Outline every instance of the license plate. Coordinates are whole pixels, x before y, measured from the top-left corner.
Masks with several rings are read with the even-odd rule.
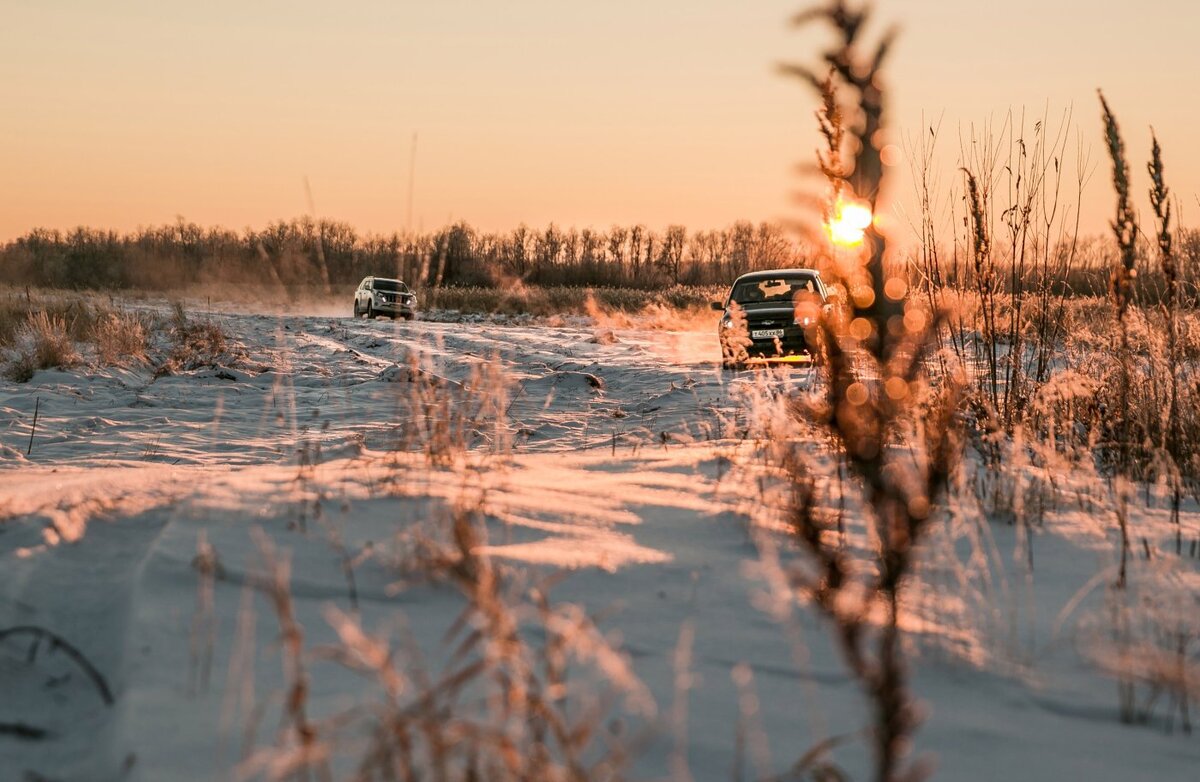
[[[763,330],[755,330],[751,332],[752,339],[767,339],[779,337],[783,337],[785,333],[785,329],[765,329]]]

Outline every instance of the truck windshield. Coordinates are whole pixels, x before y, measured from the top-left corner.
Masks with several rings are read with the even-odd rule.
[[[798,295],[803,293],[818,294],[818,289],[814,278],[805,274],[795,276],[783,276],[748,280],[737,283],[733,290],[731,299],[739,304],[764,303],[792,303]]]
[[[408,288],[402,281],[396,280],[376,279],[373,283],[373,289],[378,291],[395,292],[408,292]]]

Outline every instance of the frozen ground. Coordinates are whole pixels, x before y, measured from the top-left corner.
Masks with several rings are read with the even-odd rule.
[[[807,372],[733,377],[717,369],[712,333],[474,323],[358,321],[346,318],[214,315],[246,352],[230,365],[155,378],[150,370],[41,371],[29,384],[0,383],[0,775],[0,780],[202,780],[235,778],[241,760],[276,741],[282,686],[278,624],[263,598],[245,589],[261,564],[256,529],[291,555],[291,592],[310,653],[310,712],[317,721],[377,696],[376,686],[316,653],[338,640],[330,611],[358,612],[364,627],[397,634],[403,624],[434,669],[462,600],[449,586],[405,581],[403,536],[469,500],[483,508],[490,523],[486,552],[516,575],[569,570],[551,596],[584,606],[628,659],[652,700],[628,704],[626,718],[648,737],[632,767],[637,778],[747,779],[784,771],[821,738],[846,735],[833,758],[856,779],[867,778],[866,707],[815,617],[778,591],[774,561],[795,556],[770,526],[772,497],[754,467],[746,400],[810,382]],[[1103,672],[1104,598],[1115,558],[1114,525],[1104,488],[1063,474],[1034,528],[985,517],[964,502],[930,543],[904,619],[926,715],[916,750],[933,758],[942,780],[1194,780],[1200,768],[1200,737],[1182,735],[1168,695],[1138,689],[1148,719],[1136,725],[1119,724],[1116,683]],[[413,403],[414,374],[457,390],[469,385],[481,362],[495,359],[511,377],[499,427],[475,437],[476,449],[450,466],[431,468],[419,455],[396,452],[413,434],[399,424]],[[1192,626],[1198,613],[1195,559],[1138,558],[1134,581],[1148,591],[1169,588]],[[1138,502],[1131,521],[1152,551],[1171,535],[1166,512]],[[47,629],[77,649],[103,679],[112,699],[62,650],[6,627]],[[220,564],[209,581],[196,561],[206,545]],[[1194,507],[1183,516],[1190,541],[1198,530]],[[39,422],[26,458],[36,402]]]

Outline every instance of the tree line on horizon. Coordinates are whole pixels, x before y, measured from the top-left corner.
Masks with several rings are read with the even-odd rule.
[[[302,217],[242,232],[184,221],[126,232],[82,227],[67,231],[36,229],[0,245],[0,280],[8,284],[71,289],[123,290],[175,290],[198,284],[266,285],[289,288],[317,286],[331,291],[358,283],[364,276],[396,276],[419,288],[522,285],[604,287],[657,290],[675,286],[723,286],[750,270],[800,266],[823,268],[829,250],[803,240],[781,223],[738,221],[723,229],[691,231],[677,224],[656,232],[641,224],[600,229],[519,226],[507,231],[484,232],[462,222],[423,233],[360,233],[346,222]],[[1115,246],[1110,237],[1081,237],[1052,251],[1072,257],[1052,286],[1068,295],[1106,295]],[[913,283],[948,287],[971,286],[974,272],[957,246],[943,249],[952,262],[934,279],[926,279],[918,257],[898,258]],[[1200,230],[1179,230],[1181,296],[1189,307],[1200,301]],[[1157,302],[1162,290],[1161,274],[1148,267],[1136,278],[1136,298],[1146,302]],[[1016,280],[1002,275],[995,284],[1006,289]],[[1142,240],[1137,249],[1140,258],[1147,252]]]
[[[602,286],[652,289],[677,285],[723,285],[748,269],[801,265],[812,254],[779,223],[738,221],[725,228],[692,232],[676,224],[658,232],[640,224],[606,229],[518,226],[510,231],[484,232],[462,222],[425,233],[361,234],[345,222],[303,217],[241,232],[184,221],[126,232],[81,227],[68,231],[35,229],[0,246],[0,269],[9,283],[73,289],[169,289],[204,283],[308,285],[344,286],[356,283],[367,275],[396,276],[423,287],[506,284],[515,281],[535,285]]]

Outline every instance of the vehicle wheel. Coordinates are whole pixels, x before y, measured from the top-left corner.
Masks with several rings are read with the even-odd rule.
[[[375,314],[372,302],[368,302],[366,310],[366,316],[368,320],[372,320],[375,318]]]
[[[414,320],[415,315],[413,313],[409,313],[402,316],[405,321],[410,321]]]
[[[353,305],[353,317],[357,319],[361,315],[357,298]]]

